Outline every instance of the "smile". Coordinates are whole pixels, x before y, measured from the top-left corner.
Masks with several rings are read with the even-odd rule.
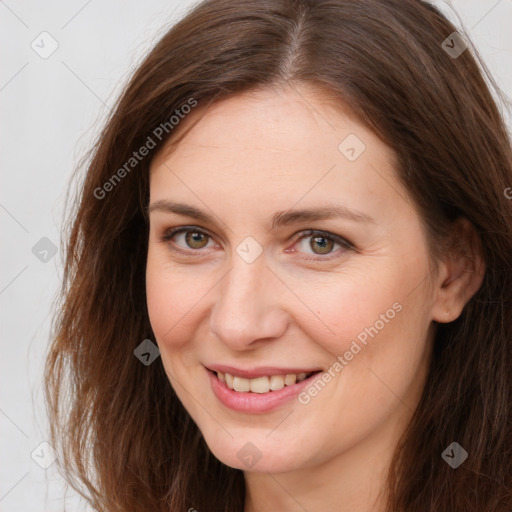
[[[213,393],[222,405],[230,409],[246,413],[263,413],[268,412],[288,402],[293,402],[301,391],[312,383],[323,371],[317,370],[309,372],[287,373],[275,374],[267,369],[268,375],[262,374],[263,370],[255,372],[245,372],[246,374],[252,373],[251,378],[220,371],[205,368],[208,376]],[[260,374],[254,377],[254,373]]]
[[[291,386],[308,378],[313,372],[309,373],[305,373],[281,375],[262,376],[257,378],[251,379],[235,376],[228,373],[216,372],[217,377],[221,382],[225,383],[228,388],[235,391],[240,392],[266,393],[279,390],[287,386]]]

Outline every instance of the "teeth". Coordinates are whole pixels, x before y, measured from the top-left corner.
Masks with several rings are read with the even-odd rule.
[[[288,386],[292,385],[296,383],[297,377],[295,374],[288,374],[290,375],[286,375],[284,383]]]
[[[266,393],[270,391],[278,391],[286,386],[290,386],[305,379],[311,375],[311,373],[307,373],[280,375],[265,376],[252,379],[250,379],[234,376],[228,373],[216,372],[218,377],[221,382],[225,382],[227,387],[238,392]]]
[[[250,391],[250,383],[249,379],[237,377],[235,375],[233,383],[233,389],[236,391],[242,392],[246,392]]]
[[[254,379],[250,379],[249,383],[250,385],[250,391],[254,392],[255,393],[264,393],[268,392],[270,388],[269,379],[269,378],[265,376],[258,378]]]
[[[282,389],[285,385],[285,379],[281,376],[279,375],[275,375],[270,377],[270,389],[274,391],[277,390]]]

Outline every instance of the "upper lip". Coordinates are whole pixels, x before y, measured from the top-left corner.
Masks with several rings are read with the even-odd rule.
[[[307,373],[311,373],[321,371],[321,368],[298,368],[300,367],[289,368],[270,366],[265,366],[243,369],[227,365],[209,365],[205,368],[216,372],[227,373],[234,376],[250,379],[256,378],[264,376],[281,375]]]

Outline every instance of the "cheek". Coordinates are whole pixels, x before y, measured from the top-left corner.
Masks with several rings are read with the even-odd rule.
[[[176,349],[187,343],[188,334],[196,321],[197,308],[195,308],[208,291],[208,286],[204,281],[193,277],[188,273],[171,266],[157,255],[152,255],[151,250],[148,254],[146,274],[146,291],[148,312],[152,328],[159,344],[166,347]]]
[[[315,285],[297,281],[294,285],[297,293],[307,298],[315,317],[309,316],[310,320],[303,319],[301,328],[310,338],[331,354],[333,365],[340,355],[345,360],[341,363],[366,369],[371,365],[397,365],[404,359],[413,359],[421,357],[428,324],[428,297],[424,288],[419,286],[428,271],[428,265],[424,258],[410,258],[397,264],[395,260],[382,260],[362,269],[354,269],[342,276],[334,274],[326,277]]]
[[[303,297],[315,316],[309,315],[310,321],[303,320],[302,329],[307,332],[310,338],[320,344],[330,353],[337,356],[349,350],[352,342],[357,339],[363,346],[372,340],[376,329],[380,332],[388,328],[390,324],[396,322],[396,318],[401,308],[399,291],[401,284],[390,269],[373,267],[373,269],[368,265],[366,269],[352,269],[341,274],[335,273],[314,282],[297,282],[292,285],[297,295]]]
[[[327,450],[339,450],[341,445],[350,445],[385,422],[390,415],[406,413],[414,408],[422,386],[428,360],[427,355],[426,333],[429,324],[425,306],[426,295],[419,289],[412,293],[418,270],[411,267],[400,272],[394,270],[384,277],[383,271],[364,280],[347,281],[341,286],[325,287],[324,301],[317,298],[315,311],[336,334],[332,334],[328,329],[315,330],[312,322],[307,326],[303,322],[302,329],[307,331],[307,336],[331,355],[323,383],[306,389],[298,399],[308,413],[305,417],[305,430],[319,430],[328,425],[332,436],[327,436],[323,442]],[[340,441],[339,432],[344,432],[344,439]]]

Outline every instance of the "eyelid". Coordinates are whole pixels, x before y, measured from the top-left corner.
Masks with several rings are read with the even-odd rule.
[[[191,225],[185,225],[181,226],[178,226],[171,228],[165,230],[161,237],[162,241],[167,241],[171,239],[175,235],[182,232],[191,231],[198,232],[207,235],[213,239],[214,237],[206,230],[197,226]]]
[[[354,245],[345,238],[341,236],[328,231],[316,229],[310,229],[301,231],[295,235],[296,237],[296,241],[315,235],[323,237],[330,239],[334,241],[340,245],[348,249],[354,249]]]

